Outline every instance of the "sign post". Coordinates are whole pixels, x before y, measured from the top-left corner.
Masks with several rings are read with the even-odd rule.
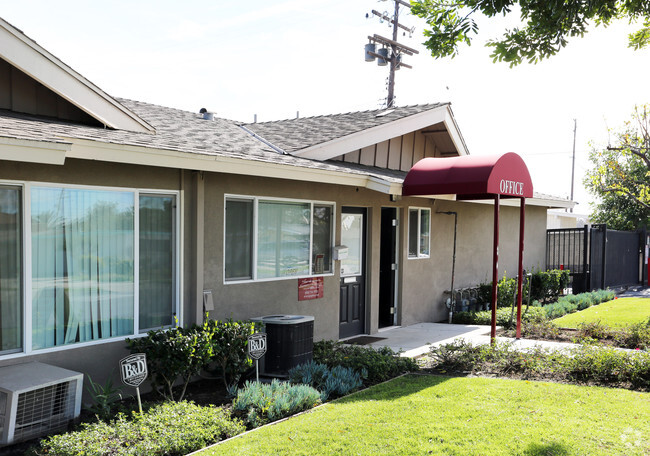
[[[259,359],[266,353],[267,349],[267,339],[265,333],[254,333],[248,337],[248,352],[250,357],[255,360],[256,366],[256,379],[259,384]]]
[[[120,360],[120,373],[122,382],[126,385],[136,388],[137,397],[140,414],[142,414],[141,397],[140,399],[139,385],[147,378],[148,374],[146,359],[146,354],[142,353],[135,353]]]

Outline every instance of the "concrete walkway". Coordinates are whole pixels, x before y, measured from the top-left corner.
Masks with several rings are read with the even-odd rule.
[[[465,325],[438,323],[420,323],[409,326],[390,328],[373,335],[373,336],[385,338],[368,345],[375,348],[388,347],[395,351],[402,351],[401,356],[416,357],[428,353],[431,347],[449,343],[461,338],[475,345],[490,343],[490,326],[476,325]],[[522,339],[518,340],[511,338],[497,337],[497,341],[512,341],[516,347],[527,348],[538,346],[559,349],[568,349],[578,347],[577,344]]]

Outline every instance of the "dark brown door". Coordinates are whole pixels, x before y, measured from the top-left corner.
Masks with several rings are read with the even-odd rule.
[[[396,252],[397,220],[397,208],[382,208],[381,213],[380,267],[379,294],[379,316],[378,327],[380,328],[395,325],[395,311],[396,271],[397,273]]]
[[[365,313],[366,235],[367,213],[365,208],[351,208],[343,207],[341,221],[341,245],[348,246],[348,253],[347,258],[341,260],[340,302],[339,337],[344,338],[365,333]]]

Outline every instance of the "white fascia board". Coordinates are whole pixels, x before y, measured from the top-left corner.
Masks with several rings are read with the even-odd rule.
[[[37,141],[0,137],[0,160],[59,165],[63,165],[66,157],[66,153],[71,149],[70,143]]]
[[[0,56],[8,62],[105,125],[117,129],[138,132],[151,133],[155,132],[154,128],[130,111],[89,81],[69,67],[53,55],[5,21],[0,18]]]
[[[455,145],[460,155],[467,155],[467,152],[448,105],[444,105],[437,108],[410,116],[385,124],[381,125],[303,149],[292,154],[300,157],[314,159],[323,161],[341,155],[406,134],[443,122]]]
[[[446,118],[444,122],[446,129],[460,156],[470,155],[463,137],[459,129],[452,111],[451,112],[451,107],[447,104],[447,114]]]
[[[575,202],[569,200],[557,199],[553,199],[533,197],[534,198],[526,198],[526,206],[532,206],[547,207],[548,209],[557,208],[572,208],[575,206]],[[502,198],[500,201],[500,206],[508,206],[519,207],[519,198]],[[493,205],[494,199],[485,199],[483,200],[461,200],[464,202]]]
[[[321,169],[271,163],[263,161],[213,155],[192,153],[117,144],[96,142],[69,138],[73,145],[65,157],[70,158],[180,169],[184,169],[284,179],[361,187],[388,194],[401,192],[401,184],[392,183],[372,176],[339,172]]]

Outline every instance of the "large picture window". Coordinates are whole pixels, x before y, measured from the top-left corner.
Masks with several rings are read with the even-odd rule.
[[[177,274],[176,196],[172,194],[147,194],[138,190],[104,189],[25,184],[26,209],[22,209],[22,187],[0,186],[0,353],[25,350],[30,351],[134,335],[149,329],[171,326],[178,307]],[[22,242],[23,222],[26,217],[27,243]],[[26,302],[22,292],[25,285],[29,291]],[[23,262],[26,266],[25,278],[22,269]],[[24,318],[25,308],[29,318]]]
[[[224,247],[225,281],[302,277],[332,272],[331,251],[333,239],[333,204],[325,204],[291,200],[278,200],[263,198],[227,197],[226,203]]]
[[[409,248],[409,258],[428,258],[430,255],[430,209],[422,208],[409,208],[409,232],[408,244]]]

